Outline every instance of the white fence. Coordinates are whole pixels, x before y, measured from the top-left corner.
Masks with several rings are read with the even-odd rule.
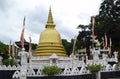
[[[65,67],[65,68],[61,74],[57,74],[61,76],[77,75],[90,74],[89,70],[88,69],[85,65],[82,66],[78,68],[79,67],[70,68],[72,67]],[[13,77],[14,78],[20,78],[21,74],[22,70],[21,72],[21,66],[17,66],[16,68],[16,66],[12,66],[12,68],[9,64],[9,66],[2,65],[4,66],[0,66],[0,70],[16,70],[16,72],[14,72]],[[31,67],[27,67],[26,76],[45,76],[42,72],[43,67],[40,68],[35,70],[35,69]],[[112,72],[110,71],[120,70],[120,67],[117,67],[115,63],[112,67],[109,63],[108,65],[104,66],[101,71],[102,72],[110,72],[108,71]]]
[[[17,66],[13,65],[14,66],[8,65],[10,66],[3,65],[1,66],[0,64],[0,70],[20,70],[21,66]]]
[[[77,75],[90,74],[89,69],[88,71],[87,67],[83,66],[80,68],[77,67],[73,68],[66,67],[62,73],[61,74],[57,74],[62,76],[65,75],[63,76],[72,75]],[[27,74],[26,72],[27,76],[44,76],[46,75],[42,74],[42,68],[37,69],[36,73],[35,70],[32,68],[28,68],[27,70]],[[120,70],[120,68],[117,67],[115,63],[113,66],[112,66],[108,64],[108,65],[102,68],[101,72],[102,72],[106,71],[104,72],[108,71],[106,72],[111,71]],[[18,72],[17,70],[14,74],[14,77],[18,77]],[[19,72],[20,72],[20,71],[19,70]]]

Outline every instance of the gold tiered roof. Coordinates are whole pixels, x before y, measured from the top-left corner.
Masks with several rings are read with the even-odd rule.
[[[55,24],[54,26],[52,15],[51,9],[50,7],[48,18],[47,24],[46,25],[46,29],[42,32],[40,36],[39,43],[36,50],[35,49],[35,53],[32,55],[37,56],[50,56],[54,53],[59,56],[67,56],[67,55],[64,48],[62,44],[60,35],[55,28]]]

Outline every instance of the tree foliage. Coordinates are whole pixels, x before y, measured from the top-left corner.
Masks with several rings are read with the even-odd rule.
[[[5,59],[7,57],[8,53],[8,45],[4,44],[5,43],[0,42],[0,53]]]
[[[0,53],[7,53],[8,52],[7,48],[8,50],[8,45],[4,44],[5,43],[0,42]]]
[[[35,43],[31,43],[32,47],[32,50],[35,50],[37,46],[37,44]]]
[[[118,47],[120,46],[120,36],[119,38],[120,30],[120,0],[104,0],[101,4],[99,13],[100,14],[96,15],[96,17],[95,32],[101,39],[104,35],[106,33],[109,39],[110,37],[112,38],[113,46],[114,50],[119,49]]]
[[[90,26],[88,25],[81,25],[81,24],[77,27],[82,30],[80,32],[79,30],[79,35],[78,35],[77,39],[78,41],[76,42],[80,44],[76,46],[79,48],[78,49],[88,48],[91,44],[91,31],[89,29]],[[80,46],[79,47],[79,45],[80,45]]]
[[[66,39],[62,39],[62,43],[67,53],[67,55],[70,55],[72,51],[73,45],[73,43],[72,42],[68,42]]]
[[[90,53],[89,47],[92,45],[91,40],[92,39],[91,36],[91,32],[89,28],[90,28],[90,25],[81,25],[81,23],[78,27],[79,30],[80,28],[79,34],[77,38],[77,43],[76,44],[77,50],[80,49],[84,49],[85,47],[87,55],[88,55],[89,57]]]

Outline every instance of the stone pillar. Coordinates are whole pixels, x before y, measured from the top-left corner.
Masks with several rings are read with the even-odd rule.
[[[28,51],[27,53],[23,47],[21,52],[19,52],[18,56],[22,57],[21,58],[21,59],[20,62],[21,60],[21,65],[27,65],[27,60],[29,53],[28,55]]]
[[[99,60],[99,56],[98,56],[100,52],[100,48],[98,47],[97,49],[95,48],[92,49],[93,59],[93,63],[96,64]]]
[[[21,66],[20,71],[20,79],[27,79],[27,66]]]
[[[115,53],[114,51],[115,61],[118,62],[118,52],[116,51]]]
[[[28,52],[25,52],[25,49],[23,47],[21,52],[19,52],[19,54],[21,57],[21,64],[20,75],[20,79],[26,79],[27,77],[26,78],[27,70],[27,64]]]
[[[104,61],[104,66],[108,65],[107,64],[107,54],[103,53],[102,55],[103,63]]]

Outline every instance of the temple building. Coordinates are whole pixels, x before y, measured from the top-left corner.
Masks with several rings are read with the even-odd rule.
[[[29,43],[25,43],[24,36],[24,32],[25,28],[22,29],[21,37],[21,41],[16,44],[23,49],[22,50],[17,52],[18,59],[13,56],[14,55],[12,52],[12,58],[10,54],[9,58],[9,62],[6,64],[10,64],[8,66],[4,65],[3,64],[2,60],[4,59],[0,56],[0,79],[46,79],[50,78],[57,79],[106,79],[114,78],[114,75],[116,74],[117,78],[120,72],[118,74],[118,70],[120,70],[120,68],[117,67],[118,59],[117,60],[118,55],[118,51],[114,52],[114,57],[109,58],[107,53],[105,52],[109,52],[112,50],[108,47],[107,49],[103,49],[98,46],[96,47],[91,48],[91,54],[93,57],[92,59],[88,59],[88,55],[83,53],[78,54],[74,53],[74,49],[72,53],[69,58],[62,44],[61,37],[60,35],[55,28],[55,25],[53,21],[52,13],[51,8],[50,8],[48,16],[47,25],[46,23],[45,29],[42,33],[41,31],[39,42],[35,52],[31,51],[31,39]],[[62,72],[59,74],[57,74],[49,76],[45,74],[43,74],[43,68],[47,66],[56,66],[62,69]],[[93,71],[93,72],[90,71],[89,66],[91,66],[92,67]],[[10,61],[15,61],[16,64],[10,63]],[[108,78],[108,75],[112,74],[115,73],[113,76],[111,76]],[[29,50],[28,51],[24,50],[29,46]],[[25,19],[23,22],[23,28],[25,25]],[[108,73],[107,78],[105,78],[106,74],[107,73]],[[110,63],[108,62],[112,62],[112,66]],[[98,56],[101,55],[101,58]],[[100,68],[98,67],[99,65],[100,67]],[[100,53],[103,52],[102,54]],[[10,59],[13,58],[12,60]],[[95,66],[95,69],[93,69],[94,68]],[[83,50],[82,52],[84,52]],[[75,43],[74,44],[75,46]],[[14,66],[11,66],[12,65]],[[51,72],[51,69],[50,70]],[[93,78],[94,77],[96,78]]]
[[[51,8],[49,10],[47,23],[45,27],[45,29],[42,33],[41,31],[39,42],[37,47],[35,51],[36,52],[31,53],[30,56],[31,59],[29,60],[31,64],[31,66],[37,68],[37,64],[38,65],[42,64],[44,67],[47,63],[48,65],[53,64],[62,63],[60,64],[65,63],[70,63],[71,61],[72,60],[68,57],[63,45],[62,44],[61,36],[60,35],[56,29],[55,30],[55,25],[53,21],[52,13]]]
[[[61,38],[59,33],[58,32],[55,28],[55,23],[54,25],[52,14],[51,9],[50,7],[48,18],[48,20],[45,28],[46,28],[40,35],[39,43],[36,50],[34,51],[36,52],[32,55],[37,56],[50,56],[54,53],[58,56],[67,56],[66,52],[62,44]]]

